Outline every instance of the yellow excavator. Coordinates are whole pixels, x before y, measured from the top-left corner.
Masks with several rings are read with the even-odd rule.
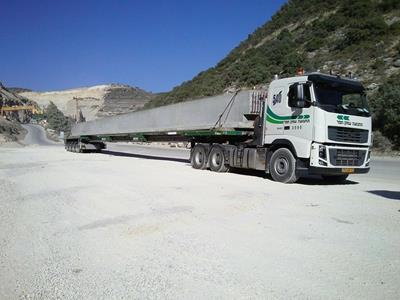
[[[43,112],[41,108],[35,105],[16,105],[12,106],[4,106],[0,107],[0,115],[3,116],[6,112],[19,111],[23,110],[30,111],[34,114],[42,114]]]

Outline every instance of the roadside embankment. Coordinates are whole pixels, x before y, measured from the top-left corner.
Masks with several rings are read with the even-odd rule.
[[[20,123],[16,122],[9,121],[2,117],[0,117],[0,146],[7,143],[17,143],[22,140],[25,136],[27,132],[21,125]]]

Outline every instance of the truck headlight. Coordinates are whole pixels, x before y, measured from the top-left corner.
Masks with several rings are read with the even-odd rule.
[[[319,157],[323,159],[326,159],[326,147],[323,145],[319,145]]]

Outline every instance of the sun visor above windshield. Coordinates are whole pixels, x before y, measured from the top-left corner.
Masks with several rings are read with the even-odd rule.
[[[332,88],[337,88],[345,90],[350,90],[356,92],[360,92],[364,91],[364,88],[362,84],[358,81],[343,78],[334,76],[319,74],[312,74],[308,76],[308,80],[314,83],[318,84],[322,84],[328,86]]]

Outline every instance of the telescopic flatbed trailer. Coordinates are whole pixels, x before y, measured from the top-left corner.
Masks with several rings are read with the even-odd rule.
[[[365,173],[369,171],[371,136],[371,117],[366,105],[364,89],[360,82],[351,79],[315,73],[305,75],[273,80],[270,84],[268,90],[248,90],[169,105],[76,124],[72,127],[71,134],[64,140],[67,151],[80,152],[100,151],[106,147],[105,142],[128,141],[154,142],[163,141],[185,141],[191,143],[190,163],[194,169],[209,169],[216,172],[225,172],[232,168],[243,168],[261,170],[271,174],[274,180],[287,183],[295,182],[301,176],[307,174],[318,174],[331,181],[343,181],[351,173]]]

